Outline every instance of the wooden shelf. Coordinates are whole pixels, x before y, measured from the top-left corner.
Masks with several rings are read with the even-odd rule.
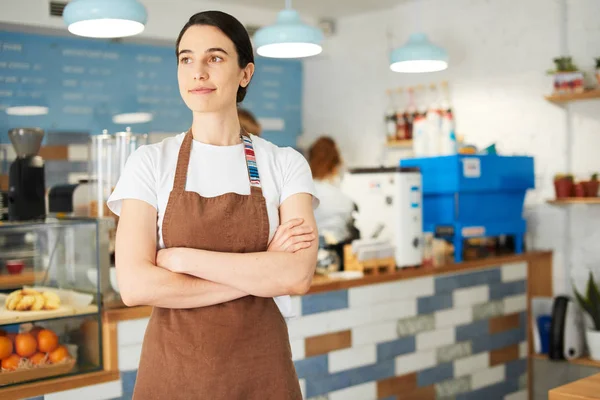
[[[575,197],[571,198],[562,199],[548,200],[547,203],[549,204],[563,206],[563,205],[582,204],[600,204],[600,197],[590,197],[588,198],[584,197],[578,198]]]
[[[588,357],[577,358],[579,359],[569,360],[558,360],[555,362],[566,362],[572,364],[581,365],[591,367],[600,368],[600,361],[593,360]],[[551,361],[553,360],[549,360],[548,355],[544,354],[533,354],[531,357],[535,359],[546,360]]]
[[[22,271],[22,273],[13,275],[5,272],[0,274],[0,289],[14,289],[22,287],[28,285],[34,285],[37,279],[38,283],[45,276],[44,272],[37,271],[37,273],[31,268],[27,268]]]
[[[60,306],[57,310],[37,311],[21,311],[23,312],[9,311],[4,309],[2,304],[0,311],[0,325],[23,324],[21,323],[43,321],[68,317],[87,316],[98,314],[98,306],[92,304],[82,308],[74,308],[70,306]]]
[[[391,148],[411,148],[413,145],[413,140],[399,140],[395,141],[389,141],[386,143],[386,147]]]
[[[596,99],[600,99],[600,89],[595,89],[591,90],[587,90],[582,93],[562,94],[556,94],[544,96],[546,100],[556,103],[565,103],[575,101]]]

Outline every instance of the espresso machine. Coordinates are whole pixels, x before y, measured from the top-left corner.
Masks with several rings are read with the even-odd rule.
[[[44,135],[44,130],[37,128],[17,128],[9,130],[8,134],[17,155],[16,159],[12,163],[9,170],[8,215],[10,221],[23,221],[43,219],[46,215],[45,194],[44,160],[38,155]]]

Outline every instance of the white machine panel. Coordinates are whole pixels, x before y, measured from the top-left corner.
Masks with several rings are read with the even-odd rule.
[[[366,169],[355,169],[345,175],[342,185],[342,189],[357,205],[359,210],[356,216],[356,227],[360,230],[361,238],[369,238],[388,239],[395,247],[395,257],[397,267],[404,267],[420,265],[423,257],[422,246],[422,237],[423,233],[422,218],[421,174],[417,171],[405,168],[370,168]]]

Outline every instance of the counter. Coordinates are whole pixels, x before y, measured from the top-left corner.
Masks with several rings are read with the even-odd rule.
[[[295,317],[287,321],[293,358],[305,399],[325,395],[331,400],[361,398],[393,398],[401,393],[422,400],[453,396],[457,399],[506,398],[526,398],[531,375],[528,371],[531,337],[528,326],[529,300],[532,296],[552,296],[552,255],[549,251],[527,253],[447,265],[436,268],[403,269],[392,273],[347,280],[316,277],[308,294],[291,298]],[[103,311],[104,368],[106,372],[120,374],[120,380],[69,391],[69,398],[86,398],[90,392],[98,399],[130,398],[134,386],[144,333],[152,307],[133,307]],[[66,389],[63,385],[55,390],[28,394],[33,395]],[[47,395],[47,399],[64,398]]]
[[[549,400],[596,400],[600,399],[600,374],[597,374],[590,377],[582,379],[560,387],[553,389],[549,391]]]

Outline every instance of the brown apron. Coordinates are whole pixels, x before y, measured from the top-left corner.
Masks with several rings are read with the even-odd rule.
[[[145,334],[133,398],[137,400],[163,399],[236,400],[272,400],[303,399],[291,355],[287,326],[273,298],[247,296],[226,303],[194,309],[178,309],[154,308]],[[185,136],[179,152],[173,188],[169,198],[163,222],[163,237],[166,247],[181,247],[202,249],[211,251],[244,253],[266,251],[268,246],[269,224],[265,200],[263,196],[251,139],[243,131],[242,136],[251,189],[251,195],[228,193],[212,198],[205,198],[194,192],[185,191],[188,167],[193,138],[190,130]]]

